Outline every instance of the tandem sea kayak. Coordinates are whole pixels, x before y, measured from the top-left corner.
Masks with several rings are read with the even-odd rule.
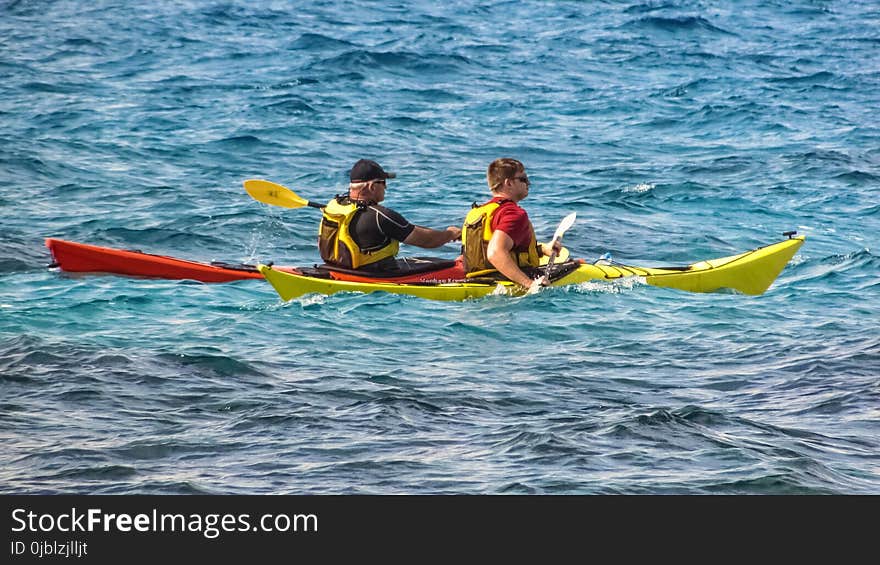
[[[686,266],[654,268],[633,266],[610,262],[589,263],[569,260],[558,264],[555,269],[558,274],[552,281],[551,286],[562,286],[602,280],[606,281],[629,277],[637,277],[650,285],[702,293],[728,289],[751,295],[759,295],[766,291],[804,242],[804,236],[791,237],[794,233],[787,233],[789,239],[732,256],[697,262]],[[523,294],[522,288],[509,282],[479,279],[450,280],[441,278],[410,283],[377,280],[345,281],[315,271],[285,272],[272,266],[258,265],[258,269],[284,301],[311,293],[330,294],[341,292],[384,292],[409,295],[428,299],[454,301],[497,294]]]
[[[197,262],[133,250],[122,250],[51,238],[45,240],[58,267],[66,272],[99,273],[155,278],[196,280],[210,283],[265,278],[285,301],[310,293],[331,294],[338,292],[388,292],[438,300],[460,300],[483,297],[492,294],[520,294],[523,290],[512,283],[484,278],[466,278],[460,260],[412,257],[400,259],[398,272],[380,274],[331,268],[326,266],[300,267]],[[695,292],[711,292],[728,289],[751,295],[762,294],[773,282],[804,241],[804,236],[796,236],[776,243],[732,256],[698,262],[682,267],[640,267],[605,261],[593,263],[569,259],[567,250],[556,260],[552,285],[559,286],[602,280],[638,277],[650,285]]]

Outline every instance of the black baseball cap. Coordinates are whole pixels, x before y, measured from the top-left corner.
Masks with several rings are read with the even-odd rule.
[[[365,182],[375,180],[392,178],[396,178],[396,173],[391,172],[387,172],[375,161],[365,159],[361,159],[355,163],[350,172],[350,182]]]

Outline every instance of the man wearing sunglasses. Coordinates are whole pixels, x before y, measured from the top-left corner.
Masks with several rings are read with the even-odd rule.
[[[487,173],[487,180],[493,198],[483,205],[474,207],[467,215],[462,231],[462,251],[465,269],[470,276],[477,276],[497,271],[510,280],[534,292],[541,286],[550,284],[545,275],[535,278],[541,255],[551,255],[552,250],[537,243],[535,232],[526,212],[518,203],[528,196],[530,184],[524,165],[520,161],[509,158],[500,158],[490,163]],[[557,242],[557,251],[562,247]]]
[[[399,250],[399,242],[424,248],[436,248],[461,237],[461,229],[451,226],[443,230],[436,230],[412,224],[392,209],[378,205],[384,200],[388,179],[395,178],[396,173],[386,172],[376,161],[361,159],[351,168],[349,192],[335,197],[324,207],[319,232],[319,250],[325,263],[349,269],[362,269],[372,271],[391,271],[397,268],[396,256]]]

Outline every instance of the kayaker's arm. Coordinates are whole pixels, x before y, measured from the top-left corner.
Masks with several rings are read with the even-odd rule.
[[[487,258],[498,271],[510,280],[526,288],[530,288],[533,282],[533,280],[521,270],[511,256],[511,251],[514,245],[512,238],[504,232],[500,230],[496,230],[493,234],[488,244],[487,253]]]
[[[436,230],[419,226],[415,227],[408,237],[402,242],[406,244],[424,248],[435,248],[461,238],[461,229],[457,227],[451,226],[443,230]]]

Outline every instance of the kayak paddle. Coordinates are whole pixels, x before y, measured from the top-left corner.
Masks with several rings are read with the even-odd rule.
[[[244,186],[249,195],[257,201],[276,206],[288,208],[298,208],[307,206],[321,209],[325,206],[307,200],[301,197],[291,190],[281,185],[270,181],[258,179],[244,180]]]

